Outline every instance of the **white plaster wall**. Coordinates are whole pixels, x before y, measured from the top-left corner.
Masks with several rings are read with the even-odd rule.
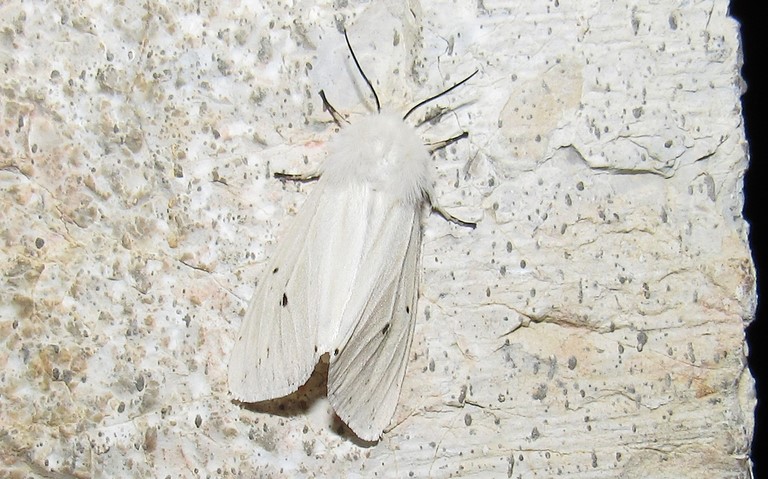
[[[703,2],[561,1],[523,2],[482,0],[418,2],[48,2],[8,1],[0,5],[0,272],[0,477],[479,477],[746,477],[755,399],[745,357],[744,328],[755,312],[755,281],[742,212],[746,147],[740,112],[739,40],[725,0]],[[479,224],[476,230],[457,227],[434,215],[426,220],[418,322],[406,379],[392,426],[377,445],[360,444],[334,417],[324,396],[322,371],[294,396],[256,408],[241,408],[226,396],[226,362],[249,297],[282,228],[301,204],[313,184],[281,183],[272,171],[307,171],[324,160],[324,145],[335,130],[316,93],[323,88],[337,109],[354,116],[370,111],[371,103],[346,51],[341,29],[345,27],[384,104],[403,109],[479,69],[479,76],[436,105],[455,108],[438,123],[419,127],[426,140],[443,139],[466,129],[471,137],[435,155],[436,191],[445,209]]]

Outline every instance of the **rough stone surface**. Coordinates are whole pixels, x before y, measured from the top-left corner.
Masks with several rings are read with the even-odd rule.
[[[742,212],[746,147],[740,112],[739,40],[725,0],[639,4],[627,1],[530,2],[253,2],[11,2],[0,4],[0,220],[0,477],[234,477],[748,477],[755,397],[745,358],[744,328],[755,312],[755,280]],[[345,27],[384,104],[403,109],[479,69],[468,85],[420,112],[443,117],[418,127],[425,140],[441,140],[466,129],[471,136],[434,156],[436,191],[444,208],[479,225],[476,230],[457,227],[434,215],[426,220],[418,319],[406,380],[391,428],[377,445],[361,444],[335,419],[324,396],[323,367],[299,393],[257,408],[243,408],[227,398],[226,363],[249,298],[282,229],[313,186],[274,180],[273,171],[307,171],[321,163],[334,127],[316,92],[323,88],[337,109],[353,116],[370,112],[371,101],[349,58],[341,31]]]

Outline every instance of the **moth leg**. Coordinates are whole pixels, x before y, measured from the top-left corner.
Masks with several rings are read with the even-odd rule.
[[[321,175],[319,173],[315,172],[300,174],[281,172],[276,172],[272,175],[282,181],[309,182],[315,181],[319,179]],[[323,90],[320,90],[319,94],[322,100],[324,110],[329,112],[333,118],[334,122],[340,127],[342,127],[342,122],[348,123],[334,107],[329,103]]]
[[[432,210],[441,216],[446,220],[460,226],[467,227],[473,229],[475,229],[477,225],[475,222],[471,222],[463,220],[454,216],[448,212],[438,205],[432,205]]]
[[[450,213],[442,208],[437,202],[433,200],[431,196],[428,196],[428,198],[432,211],[436,213],[442,217],[446,220],[460,226],[475,229],[477,223],[468,221],[458,218],[454,216]]]
[[[292,181],[305,183],[308,182],[316,181],[321,177],[320,173],[315,172],[302,174],[298,174],[281,172],[274,172],[273,175],[276,178],[282,181]]]
[[[329,112],[333,118],[334,122],[340,127],[342,127],[342,122],[348,123],[336,109],[329,103],[325,94],[323,90],[320,90],[319,94],[322,100],[324,110]]]
[[[463,220],[454,216],[445,210],[429,195],[428,198],[432,211],[438,214],[446,220],[460,226],[467,227],[474,229],[476,227],[476,223]],[[469,136],[468,132],[463,132],[460,134],[442,141],[431,143],[427,145],[431,154],[438,150],[445,148],[451,144],[456,142]]]
[[[463,132],[456,136],[441,141],[428,144],[430,154],[441,149],[445,148],[453,143],[454,143],[469,136],[468,132]]]
[[[298,174],[282,172],[275,172],[274,177],[284,181],[309,182],[315,181],[319,179],[321,175],[316,172],[302,174]],[[323,90],[320,90],[319,94],[322,100],[324,110],[329,112],[333,118],[334,122],[341,128],[343,121],[348,123],[328,101],[326,96]]]

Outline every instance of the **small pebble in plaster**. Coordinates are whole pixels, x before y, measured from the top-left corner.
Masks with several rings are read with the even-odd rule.
[[[308,380],[321,356],[332,351],[328,376],[328,398],[336,414],[364,441],[377,441],[393,416],[408,359],[417,297],[422,215],[428,206],[445,219],[460,226],[475,227],[443,210],[434,200],[430,172],[430,154],[468,136],[466,132],[427,148],[406,119],[415,109],[468,81],[476,72],[446,90],[415,105],[404,116],[381,111],[378,96],[359,64],[347,37],[347,43],[357,68],[372,91],[379,112],[345,126],[329,147],[330,151],[315,190],[294,220],[291,236],[279,244],[266,278],[258,284],[231,355],[229,366],[229,389],[237,400],[249,402],[269,400],[289,395]],[[340,127],[344,121],[320,91],[323,105]],[[272,50],[263,44],[258,58],[272,57]],[[319,178],[285,175],[298,181]],[[226,183],[215,169],[213,180]],[[202,420],[199,415],[194,423],[199,427]],[[214,140],[220,136],[214,129]]]
[[[542,400],[547,397],[547,392],[548,388],[546,384],[540,384],[536,390],[532,395],[532,398],[536,400]]]
[[[577,365],[577,360],[575,356],[571,356],[568,360],[568,367],[570,370],[574,370]]]
[[[145,431],[144,438],[143,449],[149,452],[151,452],[155,450],[157,446],[157,442],[158,434],[156,427],[148,427]]]
[[[460,404],[464,404],[466,398],[467,392],[467,386],[465,385],[461,387],[460,393],[458,397],[458,401]]]
[[[648,340],[647,334],[646,333],[641,331],[637,335],[637,348],[638,352],[642,352],[643,349]]]

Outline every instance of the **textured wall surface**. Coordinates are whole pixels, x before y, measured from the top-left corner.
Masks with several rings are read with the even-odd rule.
[[[741,119],[738,26],[727,14],[727,0],[636,3],[628,0],[419,2],[150,2],[5,2],[0,7],[0,272],[0,477],[210,477],[328,477],[350,475],[389,477],[749,477],[748,451],[755,400],[745,357],[744,328],[755,312],[755,282],[742,211],[742,179],[748,161]],[[308,171],[323,161],[326,142],[336,131],[316,92],[323,88],[337,109],[353,117],[370,112],[371,101],[348,55],[341,31],[345,27],[384,103],[402,110],[478,69],[475,79],[420,114],[451,106],[441,119],[418,127],[425,140],[440,140],[466,130],[471,136],[433,157],[439,203],[459,217],[479,221],[477,230],[458,227],[434,215],[426,219],[418,321],[405,383],[391,427],[376,445],[360,443],[335,419],[324,395],[323,367],[296,395],[254,407],[242,407],[227,397],[226,364],[248,300],[282,229],[314,185],[277,181],[272,171]]]

